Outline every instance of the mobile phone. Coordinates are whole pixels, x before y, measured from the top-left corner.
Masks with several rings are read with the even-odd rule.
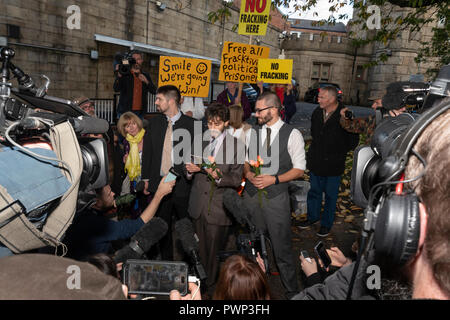
[[[170,182],[174,180],[176,180],[179,175],[173,168],[173,167],[169,169],[169,173],[167,175],[166,180],[165,178],[164,182]]]
[[[309,251],[303,250],[302,249],[301,254],[305,260],[306,260],[310,263],[312,263],[311,259],[308,252]]]
[[[323,243],[320,240],[319,242],[314,248],[315,251],[321,260],[324,266],[324,268],[327,268],[331,263],[331,259],[326,251],[326,250]]]
[[[149,260],[133,260],[131,259],[126,261],[123,268],[123,282],[128,288],[128,292],[134,294],[148,294],[169,295],[171,290],[178,290],[181,295],[186,295],[188,288],[188,265],[184,262],[163,261]]]

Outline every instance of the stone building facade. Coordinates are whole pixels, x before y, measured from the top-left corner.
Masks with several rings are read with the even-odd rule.
[[[81,95],[99,98],[113,98],[113,60],[116,53],[128,51],[131,47],[145,52],[144,69],[150,72],[153,82],[157,83],[159,56],[168,55],[209,58],[213,61],[213,80],[217,78],[223,41],[231,41],[249,43],[249,36],[242,36],[231,30],[238,21],[240,1],[236,0],[230,10],[232,14],[223,26],[219,23],[211,24],[208,20],[208,13],[217,10],[223,6],[221,0],[179,0],[173,1],[130,0],[0,0],[0,38],[6,39],[8,45],[17,51],[14,63],[30,74],[46,74],[52,81],[48,94],[69,99]],[[273,15],[277,17],[269,25],[266,36],[253,39],[253,43],[270,47],[270,58],[276,58],[280,54],[279,37],[282,25],[281,14],[276,10]],[[72,5],[79,7],[80,28],[70,29],[68,26],[76,22]],[[98,58],[91,56],[91,52],[98,53]]]
[[[250,37],[238,35],[233,26],[238,24],[240,0],[234,0],[230,9],[231,17],[222,25],[218,23],[213,24],[208,21],[208,13],[223,7],[222,0],[167,0],[163,1],[145,0],[0,0],[0,47],[4,41],[16,51],[14,63],[30,74],[46,74],[52,81],[48,94],[70,99],[82,95],[98,98],[109,99],[113,97],[113,60],[116,53],[134,48],[145,52],[144,69],[150,72],[153,81],[157,83],[159,56],[168,55],[206,58],[213,60],[213,87],[217,82],[222,44],[226,41],[249,43]],[[389,82],[407,80],[414,74],[424,74],[433,61],[426,65],[417,65],[414,61],[419,40],[430,39],[432,26],[424,28],[417,34],[410,34],[406,31],[386,48],[372,45],[355,50],[342,26],[314,28],[309,21],[287,21],[276,8],[272,13],[266,37],[253,37],[252,43],[270,47],[270,58],[277,58],[283,48],[286,57],[294,60],[293,75],[300,84],[300,98],[315,81],[337,82],[343,90],[345,103],[365,105],[369,95],[383,90]],[[391,57],[387,62],[368,69],[363,68],[364,64],[372,60],[381,50],[390,50]],[[79,14],[79,28],[69,28],[77,14]],[[209,100],[214,99],[217,90],[211,93]],[[289,37],[284,37],[291,32],[296,34]],[[400,12],[405,9],[393,8]]]
[[[357,49],[354,48],[348,35],[348,30],[343,29],[341,25],[312,26],[309,20],[297,21],[292,22],[290,30],[290,36],[283,40],[282,47],[285,51],[286,58],[294,59],[294,68],[293,73],[300,84],[301,98],[305,91],[316,82],[326,82],[337,83],[343,91],[344,102],[348,104],[363,105],[370,105],[368,99],[371,95],[382,94],[389,83],[397,81],[408,81],[412,78],[422,77],[423,81],[431,81],[426,73],[427,69],[435,66],[437,60],[432,60],[424,64],[418,64],[413,60],[417,55],[417,49],[420,45],[419,41],[430,41],[432,34],[432,29],[438,22],[427,25],[418,32],[403,31],[399,38],[389,43],[385,46],[373,43]],[[369,68],[363,66],[369,62],[374,60],[381,52],[386,52],[389,57],[388,61]],[[405,15],[407,9],[388,4],[381,8],[381,12],[392,12],[399,15]],[[356,25],[353,30],[357,33],[358,37],[363,36]]]

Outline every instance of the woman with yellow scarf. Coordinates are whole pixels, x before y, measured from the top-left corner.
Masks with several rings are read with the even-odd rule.
[[[137,184],[141,179],[142,151],[145,132],[142,120],[137,115],[132,112],[124,112],[119,119],[117,127],[121,135],[125,137],[124,144],[124,156],[123,158],[125,171],[130,182],[130,192],[135,190]],[[140,215],[141,209],[146,207],[150,199],[143,195],[141,195],[136,201],[132,209],[131,216],[135,218]],[[143,203],[142,200],[146,200]]]

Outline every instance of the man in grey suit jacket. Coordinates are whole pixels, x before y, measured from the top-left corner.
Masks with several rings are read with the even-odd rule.
[[[245,156],[245,145],[237,139],[227,133],[225,129],[228,124],[229,116],[228,108],[220,104],[211,104],[205,112],[209,130],[204,134],[207,141],[203,141],[202,155],[196,155],[194,162],[198,164],[200,158],[206,159],[212,156],[217,164],[215,170],[196,164],[186,164],[188,179],[194,177],[189,202],[188,211],[194,222],[196,233],[199,238],[199,255],[208,275],[207,286],[212,286],[215,282],[218,272],[219,263],[217,257],[218,252],[224,249],[229,227],[232,223],[223,203],[223,194],[226,189],[239,187],[242,179]]]

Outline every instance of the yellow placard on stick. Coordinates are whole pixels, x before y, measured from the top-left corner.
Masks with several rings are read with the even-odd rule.
[[[287,84],[291,83],[292,74],[293,66],[293,59],[258,59],[258,75],[257,80],[265,83],[282,84]]]
[[[167,85],[173,85],[178,87],[182,96],[203,97],[208,97],[209,92],[211,69],[211,60],[187,58],[178,57],[160,56],[159,72],[158,81],[158,86]]]
[[[219,79],[221,81],[251,83],[257,83],[258,67],[258,60],[264,58],[269,58],[270,48],[261,46],[251,45],[233,42],[225,42],[222,52]]]
[[[269,19],[271,4],[271,0],[241,0],[241,6],[239,20],[239,24],[238,33],[242,35],[256,35],[265,36]]]

